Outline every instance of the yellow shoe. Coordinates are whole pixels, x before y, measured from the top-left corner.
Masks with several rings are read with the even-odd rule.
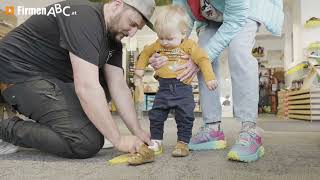
[[[172,153],[172,156],[175,157],[185,157],[189,155],[190,154],[188,146],[188,144],[180,141],[178,142],[177,143]]]
[[[128,164],[131,165],[139,165],[151,162],[153,162],[155,157],[154,152],[154,151],[150,149],[144,144],[142,144],[138,152],[129,156],[128,160]]]

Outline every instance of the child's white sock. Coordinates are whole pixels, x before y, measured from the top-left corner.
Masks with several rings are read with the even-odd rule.
[[[151,141],[152,145],[148,146],[148,148],[154,150],[155,151],[159,151],[162,145],[162,140],[156,140],[152,139]]]

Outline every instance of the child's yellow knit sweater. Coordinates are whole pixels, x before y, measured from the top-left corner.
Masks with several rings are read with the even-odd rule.
[[[179,46],[175,48],[169,49],[164,48],[160,45],[159,40],[152,44],[148,46],[146,46],[139,56],[136,65],[136,70],[144,70],[149,63],[149,59],[154,53],[158,53],[162,56],[166,56],[168,59],[168,63],[156,71],[156,76],[163,78],[176,78],[183,70],[179,71],[175,71],[178,65],[184,64],[188,62],[188,61],[179,58],[185,54],[189,55],[192,60],[199,66],[200,70],[203,74],[204,78],[206,82],[215,79],[215,76],[213,72],[211,64],[206,53],[192,40],[186,39]],[[193,79],[188,79],[183,82],[186,84],[190,84]]]

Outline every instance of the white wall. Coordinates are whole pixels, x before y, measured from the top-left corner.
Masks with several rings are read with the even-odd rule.
[[[320,18],[320,13],[319,9],[320,5],[320,0],[292,0],[291,6],[292,24],[292,30],[293,40],[292,38],[293,44],[292,42],[293,48],[293,61],[286,62],[288,68],[294,67],[296,65],[302,62],[307,60],[305,56],[304,49],[308,47],[309,44],[316,41],[320,41],[320,28],[315,28],[309,29],[304,27],[305,22],[312,17],[316,17]]]
[[[308,20],[312,17],[316,17],[320,18],[320,0],[304,0],[302,1],[301,2],[301,15],[302,25]],[[304,28],[303,31],[303,40],[302,44],[304,48],[308,46],[311,43],[316,41],[320,41],[320,28],[316,28],[310,29]]]
[[[290,64],[294,62],[293,55],[293,44],[292,46],[293,40],[293,19],[292,4],[286,3],[284,7],[285,19],[285,25],[283,30],[284,36],[284,67],[286,71],[289,68]]]

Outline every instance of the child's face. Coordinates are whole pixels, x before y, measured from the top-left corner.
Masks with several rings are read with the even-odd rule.
[[[183,35],[180,31],[176,30],[173,32],[167,34],[169,35],[164,36],[158,35],[159,41],[161,45],[162,46],[166,48],[172,48],[176,47],[180,45],[184,37],[184,33]]]

